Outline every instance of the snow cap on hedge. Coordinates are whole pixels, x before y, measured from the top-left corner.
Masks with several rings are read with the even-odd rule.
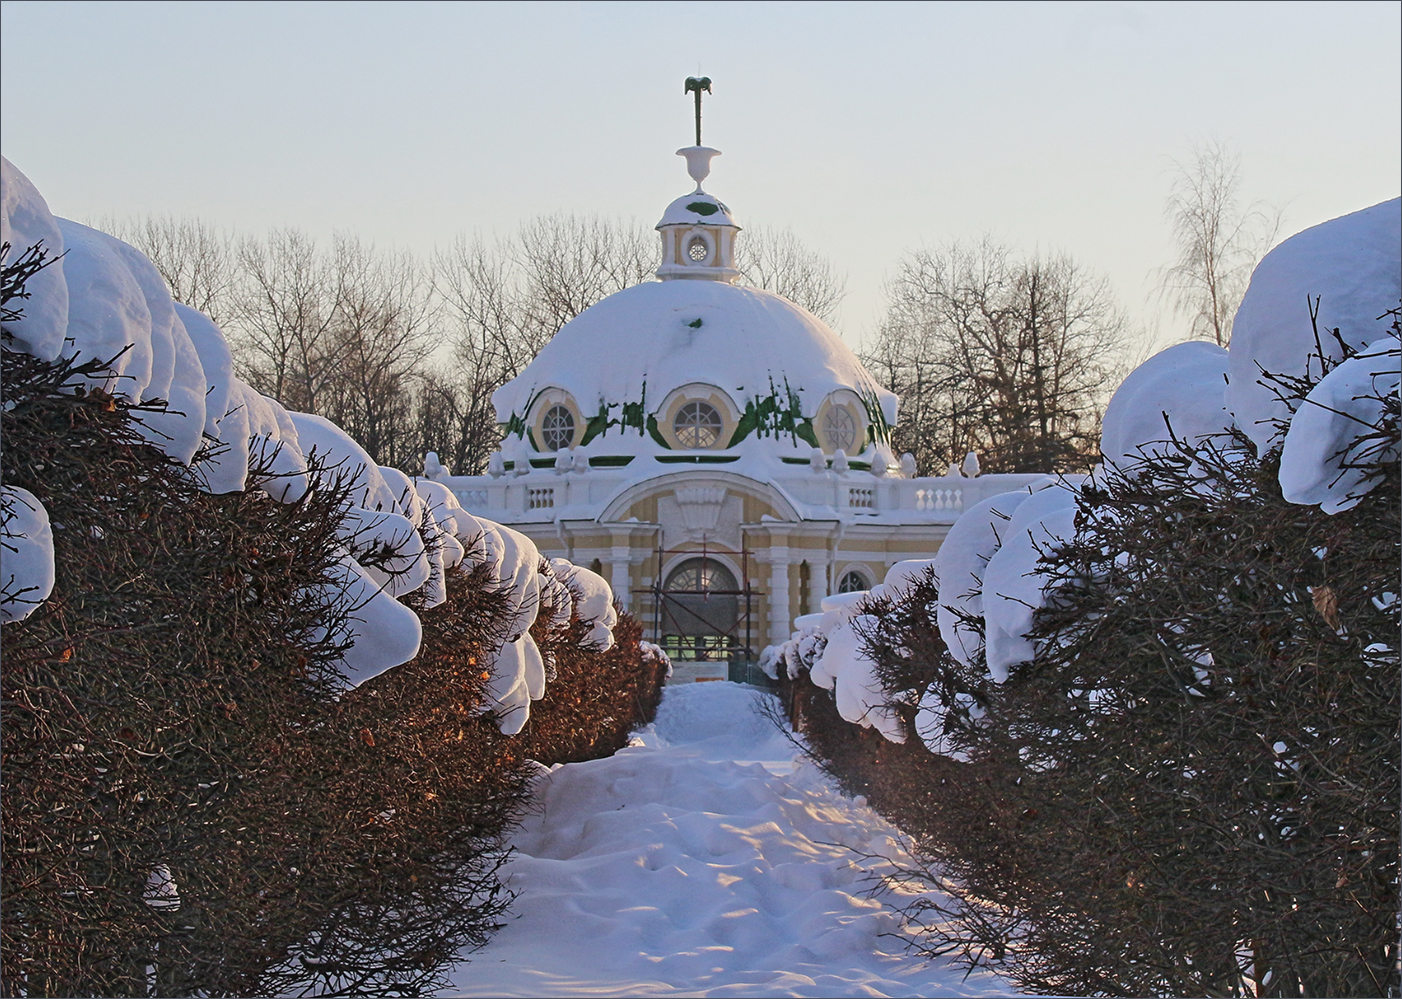
[[[990,678],[999,683],[1006,681],[1011,666],[1032,660],[1035,650],[1034,644],[1025,634],[1031,629],[1034,612],[1044,606],[1053,579],[1037,565],[1042,555],[1060,540],[1068,540],[1073,536],[1076,507],[1076,492],[1060,485],[1053,485],[1034,493],[1018,506],[1002,537],[1002,543],[989,560],[983,575],[983,603],[985,626],[985,657]]]
[[[1200,340],[1174,345],[1154,355],[1130,373],[1112,395],[1102,422],[1101,450],[1106,462],[1114,465],[1123,473],[1132,474],[1135,465],[1150,455],[1171,453],[1170,434],[1192,445],[1207,435],[1223,433],[1232,427],[1232,416],[1225,406],[1228,351]]]
[[[963,513],[954,523],[934,558],[934,569],[939,580],[937,621],[941,637],[955,659],[965,666],[970,665],[978,649],[980,637],[961,620],[960,614],[981,618],[984,612],[983,577],[988,561],[996,552],[1006,536],[1011,516],[1031,494],[1029,490],[1019,490],[997,495],[981,502]]]
[[[4,518],[0,532],[0,620],[4,622],[20,621],[27,617],[52,593],[56,572],[53,537],[48,513],[38,498],[28,491],[18,487],[0,487],[0,517]]]
[[[1290,502],[1318,506],[1330,515],[1354,507],[1382,478],[1368,475],[1370,467],[1399,460],[1399,441],[1370,438],[1371,429],[1381,424],[1385,408],[1383,400],[1397,395],[1402,378],[1402,352],[1397,337],[1390,335],[1376,341],[1363,351],[1336,367],[1312,389],[1292,419],[1283,446],[1279,475],[1284,498]]]
[[[8,266],[39,242],[52,263],[31,278],[26,286],[29,298],[19,303],[22,318],[6,326],[22,342],[22,349],[46,361],[55,361],[62,353],[68,325],[68,293],[63,255],[65,248],[63,236],[45,200],[30,181],[7,159],[0,157],[0,243],[10,243],[2,262]]]
[[[1239,426],[1263,453],[1276,442],[1274,421],[1288,421],[1290,409],[1259,381],[1263,370],[1272,374],[1303,375],[1316,343],[1308,303],[1318,297],[1320,343],[1332,361],[1343,356],[1329,332],[1336,328],[1347,343],[1359,349],[1387,334],[1389,322],[1378,318],[1402,298],[1402,199],[1394,199],[1307,229],[1282,242],[1258,264],[1233,322],[1227,403]]]

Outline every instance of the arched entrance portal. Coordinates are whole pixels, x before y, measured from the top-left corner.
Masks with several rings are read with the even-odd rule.
[[[697,674],[696,678],[725,678],[730,663],[749,661],[751,595],[746,579],[737,579],[731,568],[711,554],[703,550],[695,553],[676,552],[671,554],[684,556],[665,575],[663,584],[655,595],[657,640],[678,667]],[[746,575],[744,556],[749,553],[742,553],[741,573]],[[702,668],[703,664],[713,664],[710,669]]]

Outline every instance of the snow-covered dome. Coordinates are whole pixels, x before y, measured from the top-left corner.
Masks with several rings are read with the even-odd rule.
[[[708,225],[721,225],[740,229],[728,206],[713,196],[704,192],[698,192],[679,197],[668,206],[657,226],[659,230],[666,226],[679,225],[695,226]]]
[[[665,254],[658,281],[636,285],[605,298],[563,326],[525,371],[494,394],[493,404],[508,432],[503,451],[558,452],[586,448],[588,455],[774,449],[807,456],[813,448],[855,455],[875,445],[888,452],[889,430],[896,418],[896,396],[878,385],[848,346],[825,323],[801,307],[769,291],[733,286],[732,243],[739,230],[726,206],[699,189],[716,151],[700,146],[682,149],[698,191],[672,202],[659,225]]]

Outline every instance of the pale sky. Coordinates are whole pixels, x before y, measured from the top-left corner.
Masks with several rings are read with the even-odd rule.
[[[722,150],[706,188],[732,206],[742,224],[788,227],[847,275],[848,296],[836,325],[854,347],[880,320],[883,283],[908,249],[989,233],[1022,250],[1064,250],[1089,269],[1107,274],[1125,307],[1164,344],[1181,336],[1183,324],[1152,300],[1152,272],[1173,254],[1163,206],[1174,167],[1197,142],[1216,137],[1241,152],[1244,196],[1284,206],[1283,235],[1398,195],[1402,180],[1402,5],[1394,3],[1123,4],[493,3],[5,3],[0,4],[0,150],[35,183],[56,214],[79,219],[152,213],[196,216],[248,231],[295,225],[323,237],[338,229],[426,254],[461,232],[508,233],[529,216],[564,210],[656,222],[667,202],[692,188],[675,149],[692,141],[691,103],[681,84],[698,70],[715,81],[705,109],[705,142]]]

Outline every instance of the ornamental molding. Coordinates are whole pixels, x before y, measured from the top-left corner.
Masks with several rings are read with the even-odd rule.
[[[673,493],[682,518],[683,525],[688,535],[693,536],[712,533],[716,531],[727,494],[727,490],[722,487],[702,486],[678,487]]]

